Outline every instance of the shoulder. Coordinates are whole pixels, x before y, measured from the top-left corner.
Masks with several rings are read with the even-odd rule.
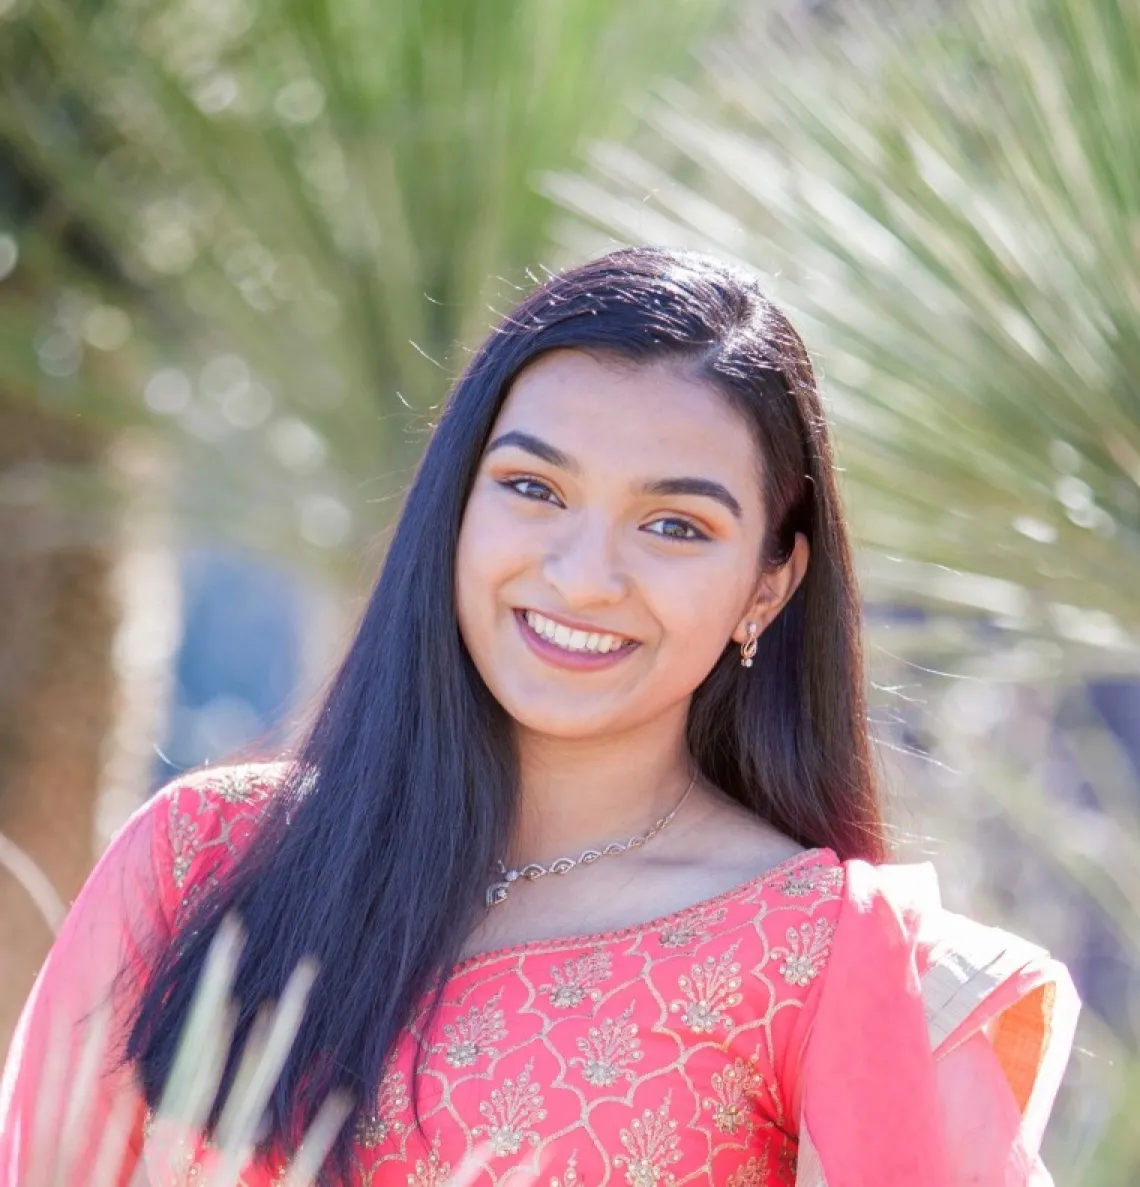
[[[223,765],[205,768],[177,777],[157,791],[148,808],[153,815],[156,861],[164,886],[164,896],[172,922],[177,925],[205,890],[214,884],[219,874],[236,861],[255,835],[259,821],[292,770],[287,761]]]
[[[867,969],[881,972],[879,987],[894,982],[898,991],[913,991],[922,1004],[931,1045],[937,1054],[961,1040],[966,1023],[974,1030],[1023,1002],[1027,1003],[1017,1017],[1021,1030],[1042,1029],[1046,1018],[1075,1017],[1076,997],[1068,971],[1045,947],[1006,928],[953,912],[943,907],[936,868],[930,863],[874,865],[858,860],[844,862],[844,891],[838,915],[833,961],[845,994],[867,976]]]
[[[830,849],[808,849],[779,863],[736,891],[709,902],[701,913],[718,926],[709,929],[721,945],[729,944],[736,960],[752,973],[746,983],[764,987],[765,994],[784,1003],[807,1000],[824,980],[835,940],[843,902],[846,872],[844,865]]]

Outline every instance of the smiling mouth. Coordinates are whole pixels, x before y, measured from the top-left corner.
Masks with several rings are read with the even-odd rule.
[[[518,612],[532,632],[547,642],[569,653],[606,655],[638,646],[637,642],[624,636],[600,632],[589,632],[568,627],[531,610],[523,610]]]

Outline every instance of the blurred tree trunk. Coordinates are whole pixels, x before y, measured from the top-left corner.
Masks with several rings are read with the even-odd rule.
[[[97,467],[105,442],[85,427],[41,412],[31,401],[0,398],[0,832],[36,863],[66,904],[74,898],[96,857],[96,811],[106,739],[110,734],[116,704],[113,650],[118,614],[110,581],[114,562],[112,538],[101,538],[66,512],[39,497],[41,484],[52,466]],[[0,1050],[6,1049],[17,1015],[52,940],[50,926],[28,892],[9,870],[0,869],[0,952],[4,953],[4,974],[0,981]]]

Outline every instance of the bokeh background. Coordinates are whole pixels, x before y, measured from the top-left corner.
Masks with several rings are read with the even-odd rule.
[[[1117,1187],[1140,1179],[1140,976],[1140,6],[1132,0],[510,0],[0,0],[0,1051],[62,913],[112,832],[149,793],[183,769],[242,751],[271,753],[295,735],[350,636],[412,469],[450,382],[493,321],[538,275],[625,242],[704,246],[761,272],[807,337],[830,404],[865,584],[874,718],[901,857],[935,861],[949,905],[1023,932],[1069,962],[1087,1006],[1046,1151],[1058,1184]]]

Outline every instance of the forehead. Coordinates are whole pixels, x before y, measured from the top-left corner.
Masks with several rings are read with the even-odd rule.
[[[709,477],[735,478],[740,485],[759,485],[761,461],[751,426],[720,391],[708,384],[686,376],[681,366],[668,363],[639,364],[576,350],[559,350],[543,356],[516,377],[496,422],[493,435],[512,429],[528,431],[562,450],[586,467],[617,460],[630,474],[702,474]]]

